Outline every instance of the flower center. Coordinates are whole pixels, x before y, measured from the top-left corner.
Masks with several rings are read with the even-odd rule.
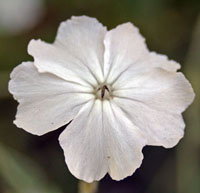
[[[103,100],[106,99],[110,99],[112,97],[111,93],[111,89],[109,85],[103,84],[98,87],[97,88],[95,94],[96,94],[96,98],[99,99]]]

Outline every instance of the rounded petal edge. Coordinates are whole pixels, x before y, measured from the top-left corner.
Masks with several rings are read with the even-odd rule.
[[[98,113],[101,108],[101,102],[97,100],[98,101],[91,101],[83,106],[83,107],[75,117],[66,129],[60,134],[59,139],[59,143],[63,151],[67,167],[71,173],[77,178],[85,181],[89,183],[94,181],[98,181],[103,178],[106,174],[108,170],[107,161],[106,157],[104,156],[105,150],[103,141],[104,135],[102,129],[102,115]]]
[[[80,109],[82,105],[93,98],[93,96],[83,92],[79,92],[80,87],[73,86],[74,84],[66,82],[62,79],[54,75],[47,73],[39,73],[33,63],[34,62],[24,62],[16,67],[11,74],[11,79],[9,82],[9,91],[19,103],[17,110],[16,117],[14,123],[17,127],[21,128],[30,133],[36,135],[42,135],[51,131],[55,130],[71,121]]]

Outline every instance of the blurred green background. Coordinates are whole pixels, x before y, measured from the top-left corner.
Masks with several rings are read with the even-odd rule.
[[[56,34],[57,28],[60,22],[69,18],[73,15],[86,15],[95,17],[106,26],[110,29],[122,23],[129,21],[133,22],[138,27],[145,38],[149,49],[169,56],[169,58],[178,61],[182,66],[181,72],[183,71],[192,84],[196,94],[196,100],[184,114],[187,126],[185,136],[175,148],[169,149],[165,149],[161,147],[145,147],[143,151],[145,158],[141,167],[131,176],[119,182],[112,181],[107,175],[99,184],[98,193],[200,193],[200,14],[200,0],[194,0],[117,0],[36,0],[0,0],[0,193],[74,193],[78,192],[78,180],[73,177],[69,172],[65,164],[63,154],[58,142],[58,136],[62,132],[63,128],[40,137],[34,136],[16,127],[12,124],[16,111],[17,104],[7,90],[7,86],[10,73],[14,67],[24,61],[33,60],[27,53],[27,46],[30,40],[40,38],[48,42],[53,42]]]

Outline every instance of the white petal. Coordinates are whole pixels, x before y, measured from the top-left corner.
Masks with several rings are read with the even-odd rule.
[[[59,76],[67,80],[72,81],[80,82],[83,84],[89,83],[96,86],[98,82],[103,82],[103,59],[104,47],[103,42],[104,36],[106,32],[106,28],[101,25],[96,19],[84,16],[81,17],[73,17],[69,20],[62,22],[58,30],[58,33],[54,44],[48,44],[40,41],[36,41],[32,40],[29,45],[28,50],[29,54],[33,56],[35,61],[34,64],[36,65],[40,72],[50,72]]]
[[[155,67],[159,67],[171,71],[175,71],[180,68],[180,65],[176,62],[172,60],[168,60],[168,58],[164,55],[158,54],[154,52],[149,52],[146,46],[144,38],[140,35],[139,30],[135,26],[130,23],[126,23],[118,26],[118,27],[110,31],[106,34],[104,42],[105,46],[105,53],[104,57],[105,63],[104,65],[105,77],[107,77],[107,82],[111,84],[120,76],[127,71],[133,73],[139,69],[145,69]]]
[[[180,64],[173,60],[169,60],[167,56],[160,54],[159,54],[155,52],[150,52],[147,58],[143,58],[145,59],[139,63],[139,67],[143,68],[147,67],[146,68],[150,67],[148,68],[155,67],[159,67],[164,69],[168,71],[172,71],[176,72],[181,67]]]
[[[135,63],[142,58],[144,58],[148,53],[144,38],[140,35],[139,30],[135,26],[130,23],[126,23],[118,26],[114,29],[110,31],[106,34],[104,42],[105,46],[104,65],[104,71],[105,77],[109,76],[108,81],[109,83],[113,81],[118,74],[122,72],[130,65]]]
[[[39,72],[46,72],[51,73],[69,82],[73,82],[78,83],[85,86],[95,85],[96,84],[96,80],[88,70],[79,60],[75,58],[71,55],[62,47],[60,47],[54,44],[49,44],[44,42],[40,40],[31,40],[28,47],[29,54],[33,55],[34,57],[34,64],[38,69]]]
[[[141,131],[130,121],[126,115],[115,103],[111,102],[105,101],[103,107],[104,116],[103,118],[106,136],[107,140],[106,139],[107,145],[107,153],[109,164],[109,173],[112,179],[117,180],[121,180],[126,177],[132,175],[135,171],[141,165],[143,158],[142,149],[146,144],[146,140]]]
[[[76,114],[84,103],[93,98],[93,94],[88,94],[91,92],[91,88],[84,87],[77,84],[67,82],[60,78],[54,75],[47,73],[39,73],[35,67],[32,62],[26,62],[16,67],[11,74],[11,79],[9,83],[9,90],[14,96],[19,103],[16,119],[14,122],[17,126],[33,134],[40,135],[56,129],[68,123]]]
[[[96,102],[90,102],[83,107],[78,114],[71,123],[67,127],[59,137],[60,144],[64,151],[65,159],[68,167],[72,174],[78,178],[86,181],[91,182],[95,180],[100,180],[107,173],[108,169],[108,165],[106,156],[105,137],[105,133],[104,129],[102,125],[102,106],[100,101],[96,99]]]
[[[150,70],[138,73],[133,76],[129,78],[129,81],[124,81],[124,84],[120,88],[114,87],[115,91],[112,93],[116,96],[128,98],[138,101],[142,102],[148,105],[148,106],[157,110],[161,110],[169,112],[181,113],[190,105],[194,98],[194,93],[192,88],[190,84],[181,72],[175,73],[177,72],[172,72],[166,71],[160,68],[155,68]]]
[[[146,142],[139,129],[132,124],[125,116],[123,112],[114,104],[110,104],[106,99],[103,103],[97,99],[94,104],[91,102],[84,106],[76,117],[59,137],[60,144],[64,151],[66,162],[71,173],[80,179],[90,182],[95,180],[99,180],[108,172],[114,180],[119,180],[131,175],[141,164],[143,158],[142,149]]]
[[[177,144],[182,137],[184,133],[184,129],[185,125],[181,115],[182,112],[190,105],[194,98],[194,94],[191,86],[182,73],[171,72],[163,70],[158,68],[151,71],[142,73],[134,78],[128,83],[126,88],[119,90],[114,91],[114,100],[127,114],[135,125],[139,127],[147,136],[149,145],[161,145],[165,147],[172,147]]]
[[[131,85],[134,80],[138,78],[134,78],[140,76],[141,76],[142,73],[145,73],[153,70],[156,68],[161,68],[165,70],[175,72],[180,68],[180,64],[172,60],[168,60],[168,58],[164,55],[158,54],[154,52],[149,52],[149,54],[145,57],[139,61],[132,65],[130,65],[122,72],[112,81],[113,87],[117,88],[115,89],[122,87],[128,87],[129,82]]]

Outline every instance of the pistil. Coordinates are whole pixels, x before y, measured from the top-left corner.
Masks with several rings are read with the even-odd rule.
[[[100,86],[96,89],[96,96],[97,98],[102,100],[107,99],[109,99],[111,95],[111,90],[108,85],[104,84]]]

